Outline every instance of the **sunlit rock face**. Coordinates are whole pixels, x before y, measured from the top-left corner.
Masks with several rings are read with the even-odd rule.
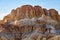
[[[30,5],[24,5],[22,6],[12,10],[10,14],[4,17],[4,21],[6,18],[6,20],[13,21],[17,19],[27,18],[40,17],[41,17],[42,14],[44,14],[51,17],[52,19],[56,20],[60,19],[58,17],[58,13],[55,9],[51,9],[47,10],[48,9],[43,8],[40,6],[34,6],[34,7]]]
[[[51,16],[53,19],[58,20],[58,12],[54,9],[50,9],[49,11]]]
[[[59,34],[57,30],[60,30],[60,15],[58,15],[58,13],[55,9],[51,9],[47,10],[48,9],[43,8],[40,6],[34,6],[34,7],[30,5],[24,5],[22,6],[12,10],[11,13],[4,17],[4,19],[0,21],[0,40],[49,40],[56,36],[56,35],[60,34],[60,32]],[[55,39],[54,38],[54,40],[55,40]]]

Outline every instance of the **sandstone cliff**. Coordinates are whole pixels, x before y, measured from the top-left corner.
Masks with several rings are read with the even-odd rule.
[[[25,18],[30,18],[37,17],[41,17],[42,14],[44,14],[51,17],[51,18],[55,20],[59,20],[58,13],[55,9],[50,9],[48,10],[39,6],[34,6],[34,7],[30,5],[26,5],[19,7],[15,9],[13,9],[9,15],[5,16],[3,20],[6,20],[4,19],[9,20],[11,21],[20,19]]]
[[[57,40],[58,40],[58,39],[59,36],[57,35],[59,35],[60,35],[60,32],[57,30],[60,30],[60,15],[57,13],[59,12],[54,9],[50,9],[48,10],[39,6],[34,6],[34,7],[30,5],[24,5],[22,6],[12,10],[11,13],[4,17],[3,20],[0,21],[0,40],[51,40],[49,39],[53,40],[54,39],[55,40],[54,38],[57,36],[58,36],[57,39],[56,37]]]

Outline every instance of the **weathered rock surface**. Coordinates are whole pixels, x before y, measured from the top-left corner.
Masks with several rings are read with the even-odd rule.
[[[57,35],[53,37],[48,40],[60,40],[60,35]]]
[[[60,30],[60,16],[58,13],[55,9],[50,9],[48,10],[39,6],[34,6],[34,7],[30,5],[25,5],[12,10],[11,13],[4,17],[4,19],[0,21],[0,40],[53,40],[54,39],[55,40],[55,36],[57,40],[58,40],[58,37],[56,37],[56,36],[58,36],[58,34],[60,35],[60,33],[58,33],[55,31]],[[52,39],[52,38],[54,38]]]
[[[4,17],[4,21],[5,19],[8,20],[12,21],[15,20],[25,18],[30,18],[37,17],[41,17],[42,14],[44,14],[51,17],[52,19],[57,20],[59,19],[58,14],[58,12],[54,9],[50,9],[48,10],[39,6],[34,6],[34,7],[30,5],[25,5],[23,6],[22,6],[12,10],[10,14]]]

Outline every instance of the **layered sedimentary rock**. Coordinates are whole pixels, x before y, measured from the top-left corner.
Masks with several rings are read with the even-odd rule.
[[[42,14],[44,14],[51,17],[52,19],[56,20],[60,19],[58,17],[58,12],[54,9],[50,9],[48,10],[39,6],[34,6],[34,7],[30,5],[26,5],[22,6],[12,10],[10,14],[4,17],[4,21],[6,19],[7,20],[11,20],[12,21],[13,20],[25,18],[30,18],[37,17],[41,17]]]
[[[34,7],[30,5],[26,5],[22,6],[12,10],[11,13],[4,17],[4,19],[0,21],[0,40],[50,40],[51,39],[52,40],[52,38],[56,37],[57,34],[59,34],[60,36],[60,33],[57,33],[57,32],[58,28],[60,31],[60,16],[56,10],[54,9],[50,9],[48,10],[39,6],[34,6]],[[58,38],[58,37],[57,36],[57,38]],[[55,40],[55,39],[54,38],[54,40]]]

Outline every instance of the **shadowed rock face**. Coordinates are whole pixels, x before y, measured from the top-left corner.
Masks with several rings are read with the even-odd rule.
[[[50,9],[48,10],[39,6],[34,6],[34,7],[30,5],[24,5],[22,6],[12,10],[11,13],[4,17],[4,19],[0,21],[0,40],[44,40],[49,39],[47,40],[53,39],[51,38],[57,35],[56,30],[58,30],[59,29],[60,31],[60,24],[59,26],[60,22],[60,15],[58,15],[58,12],[54,9]],[[60,34],[60,33],[59,32],[59,34]]]

